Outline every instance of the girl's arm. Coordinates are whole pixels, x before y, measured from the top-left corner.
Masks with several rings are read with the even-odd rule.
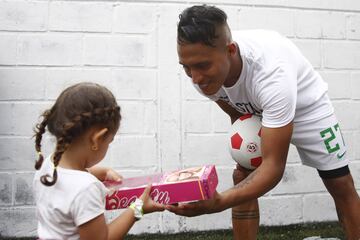
[[[110,224],[106,225],[104,214],[102,214],[95,218],[81,225],[79,228],[80,239],[93,240],[108,240],[117,239],[115,240],[123,239],[124,237],[129,231],[135,222],[134,210],[128,208]],[[140,199],[142,199],[144,203],[143,206],[143,210],[144,214],[153,212],[158,211],[164,211],[164,206],[153,201],[150,196],[151,185],[148,185],[145,189]]]
[[[121,182],[122,180],[122,176],[117,173],[117,172],[110,168],[99,166],[94,166],[92,167],[87,169],[89,173],[90,173],[100,180],[101,181],[109,180]]]
[[[79,227],[79,231],[80,239],[99,240],[108,240],[117,239],[115,240],[123,239],[129,231],[135,222],[134,211],[131,209],[126,209],[123,213],[112,222],[108,225],[106,224],[104,214],[102,214]]]

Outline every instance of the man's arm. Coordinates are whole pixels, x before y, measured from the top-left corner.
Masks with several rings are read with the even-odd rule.
[[[235,109],[227,103],[225,101],[219,100],[215,102],[224,112],[228,114],[231,119],[231,123],[234,123],[242,114]]]
[[[258,198],[276,186],[281,179],[285,170],[287,155],[293,128],[293,123],[290,123],[285,126],[278,128],[272,128],[262,127],[261,143],[262,155],[262,164],[249,175],[248,177],[232,188],[224,192],[220,195],[219,202],[220,209],[216,209],[221,211],[246,201]]]
[[[181,204],[177,207],[172,206],[168,206],[167,209],[177,214],[187,216],[194,216],[209,213],[219,212],[246,202],[252,200],[256,199],[275,187],[282,177],[285,169],[286,161],[294,124],[291,122],[285,126],[277,128],[272,128],[262,127],[261,138],[262,160],[262,164],[256,169],[246,178],[232,188],[227,190],[220,194],[216,192],[212,199],[197,202],[190,204]],[[225,102],[220,100],[216,102],[230,117],[233,122],[242,115]]]

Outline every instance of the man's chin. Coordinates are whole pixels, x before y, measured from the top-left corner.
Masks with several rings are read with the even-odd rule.
[[[207,95],[213,95],[217,93],[219,89],[209,88],[203,88],[205,89],[201,89],[204,94]]]

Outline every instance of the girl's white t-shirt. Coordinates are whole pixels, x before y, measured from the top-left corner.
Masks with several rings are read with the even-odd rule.
[[[232,31],[233,40],[238,44],[243,64],[242,71],[236,83],[232,87],[223,87],[215,94],[207,97],[215,101],[222,99],[243,114],[254,114],[262,116],[262,122],[263,126],[272,128],[284,126],[292,121],[297,122],[320,119],[327,116],[331,115],[334,111],[327,93],[328,87],[319,74],[314,70],[312,66],[295,45],[288,39],[273,31],[263,30]],[[198,85],[195,84],[195,88],[204,95]]]
[[[49,157],[44,160],[41,168],[35,174],[33,182],[33,188],[35,193],[35,197],[38,223],[38,237],[41,239],[80,239],[78,231],[79,226],[104,213],[105,209],[105,197],[108,190],[97,178],[88,172],[66,169],[57,166],[58,178],[54,186],[45,186],[40,181],[40,177],[46,174],[52,176],[54,167]]]

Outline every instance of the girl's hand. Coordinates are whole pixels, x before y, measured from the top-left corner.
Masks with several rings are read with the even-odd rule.
[[[115,181],[121,183],[123,178],[122,176],[117,173],[117,172],[110,168],[98,166],[94,166],[90,168],[88,168],[88,171],[101,181],[105,181],[106,180],[111,181]]]
[[[109,168],[109,170],[108,168],[106,172],[105,179],[103,180],[111,181],[115,181],[121,183],[123,179],[123,177],[115,171],[113,169]]]
[[[165,210],[165,206],[152,200],[150,196],[151,188],[151,184],[149,184],[145,189],[143,193],[140,197],[144,204],[143,205],[143,213],[145,214],[154,212],[159,211],[163,211]]]

